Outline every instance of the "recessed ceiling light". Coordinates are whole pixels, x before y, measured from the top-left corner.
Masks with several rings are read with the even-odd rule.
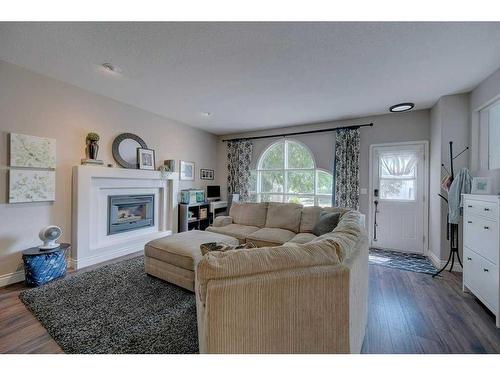
[[[210,117],[212,114],[213,113],[207,112],[202,112],[202,115],[206,117]]]
[[[122,73],[122,69],[118,66],[110,63],[104,63],[100,66],[107,72],[108,72],[116,74],[120,74]]]
[[[389,108],[390,112],[403,112],[408,111],[414,108],[414,103],[413,103],[407,102],[409,103],[401,103],[394,105]]]

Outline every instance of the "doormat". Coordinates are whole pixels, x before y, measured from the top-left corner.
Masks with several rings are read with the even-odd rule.
[[[437,272],[437,270],[427,257],[419,254],[401,252],[383,249],[374,248],[370,248],[369,257],[369,263],[372,264],[414,272],[420,273],[431,274],[431,275]]]

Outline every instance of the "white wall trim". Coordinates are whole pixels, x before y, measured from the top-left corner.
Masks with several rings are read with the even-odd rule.
[[[427,255],[429,259],[438,270],[439,270],[446,264],[447,260],[448,259],[444,260],[438,258],[432,251],[429,251]],[[459,263],[457,259],[455,259],[455,262],[453,267],[453,271],[462,273],[464,271],[463,270]],[[442,272],[446,272],[450,269],[451,261],[447,268]]]
[[[423,215],[424,221],[423,225],[424,237],[425,237],[423,249],[423,255],[427,256],[430,253],[429,248],[429,196],[430,164],[429,141],[425,140],[419,141],[397,142],[375,144],[371,144],[369,148],[369,188],[368,193],[369,197],[368,217],[366,221],[368,228],[369,238],[370,244],[373,237],[373,190],[373,151],[375,147],[386,146],[397,146],[420,145],[424,145],[424,191],[423,204],[424,208]]]
[[[18,271],[2,275],[0,275],[0,287],[4,287],[5,286],[23,281],[25,279],[25,275],[23,269]]]

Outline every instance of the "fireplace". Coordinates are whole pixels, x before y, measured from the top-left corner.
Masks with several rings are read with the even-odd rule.
[[[108,235],[111,235],[123,232],[154,226],[154,195],[117,195],[108,197]]]

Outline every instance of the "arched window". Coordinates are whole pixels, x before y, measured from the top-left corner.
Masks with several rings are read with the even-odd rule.
[[[288,202],[299,203],[305,206],[331,206],[333,177],[329,172],[315,167],[315,162],[312,154],[306,146],[296,140],[285,139],[274,143],[265,150],[260,157],[256,169],[252,174],[251,185],[251,200],[258,202],[270,201],[275,202]]]

